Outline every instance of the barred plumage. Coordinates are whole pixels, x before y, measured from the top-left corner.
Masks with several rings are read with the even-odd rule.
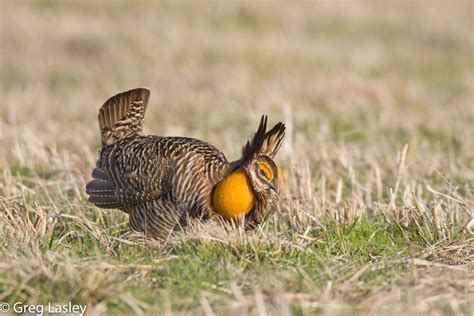
[[[102,141],[102,145],[96,167],[92,173],[93,180],[87,184],[86,189],[90,202],[101,208],[117,208],[129,214],[130,229],[158,238],[166,238],[178,225],[185,225],[190,218],[208,218],[214,214],[219,214],[227,218],[245,217],[250,224],[258,223],[262,217],[278,201],[279,185],[279,167],[272,161],[281,144],[284,135],[285,125],[280,123],[266,133],[266,116],[262,117],[259,128],[253,139],[244,147],[242,159],[229,163],[224,154],[213,146],[203,141],[185,137],[143,136],[142,131],[143,120],[150,93],[148,89],[138,88],[118,94],[106,101],[99,111],[99,123]]]

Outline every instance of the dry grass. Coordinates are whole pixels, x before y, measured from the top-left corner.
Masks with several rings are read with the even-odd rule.
[[[474,303],[474,153],[473,6],[471,2],[434,2],[319,4],[176,2],[151,3],[147,2],[5,2],[1,2],[0,195],[0,301],[44,304],[49,301],[88,304],[88,314],[197,313],[304,314],[310,313],[335,314],[361,313],[380,314],[473,314]],[[226,227],[220,223],[197,223],[186,232],[175,234],[167,244],[156,244],[127,233],[126,217],[117,211],[102,211],[88,204],[83,189],[96,156],[99,139],[96,117],[99,106],[112,93],[138,86],[150,86],[153,95],[145,123],[148,133],[202,138],[222,149],[230,159],[237,158],[242,144],[252,134],[261,114],[266,113],[272,122],[283,120],[290,128],[279,158],[286,182],[281,210],[255,231],[245,233],[240,226]]]

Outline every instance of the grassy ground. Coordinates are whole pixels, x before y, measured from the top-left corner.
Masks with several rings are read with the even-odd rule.
[[[406,314],[472,314],[474,310],[474,241],[472,220],[474,204],[473,3],[457,1],[313,4],[177,2],[107,2],[5,1],[1,3],[0,258],[0,302],[32,304],[67,303],[87,304],[89,315],[174,313],[329,314],[363,313],[393,315]],[[147,132],[162,135],[184,135],[204,139],[222,149],[229,159],[237,159],[242,145],[253,134],[262,113],[268,114],[271,122],[284,121],[290,130],[278,158],[285,181],[281,210],[255,231],[244,231],[238,224],[231,228],[216,222],[196,224],[187,231],[173,236],[166,244],[155,244],[128,233],[127,218],[117,211],[100,210],[87,203],[84,188],[94,163],[99,142],[97,111],[105,99],[116,92],[139,86],[151,87],[152,97],[145,123]]]

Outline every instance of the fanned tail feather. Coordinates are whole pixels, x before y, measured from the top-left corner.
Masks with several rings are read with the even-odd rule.
[[[142,133],[143,121],[150,94],[149,90],[145,88],[138,88],[120,93],[108,99],[99,110],[98,120],[101,134],[102,144],[103,146],[108,145],[127,137]]]

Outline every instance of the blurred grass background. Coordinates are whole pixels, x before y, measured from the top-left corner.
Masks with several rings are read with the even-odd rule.
[[[407,313],[469,313],[473,307],[472,263],[473,238],[464,228],[473,215],[474,139],[474,9],[472,1],[436,1],[285,2],[137,1],[1,1],[0,108],[0,167],[1,221],[0,300],[42,302],[58,295],[65,300],[87,303],[92,313],[186,312],[235,311],[245,307],[249,313],[262,314],[264,310],[280,313],[334,312]],[[145,121],[145,132],[160,135],[181,135],[204,139],[222,150],[230,160],[237,159],[243,144],[254,132],[261,114],[268,114],[270,122],[285,121],[289,130],[279,158],[286,181],[282,211],[271,219],[271,224],[248,236],[207,227],[196,229],[197,242],[180,235],[169,245],[127,247],[125,217],[113,211],[100,211],[87,204],[83,190],[99,147],[97,109],[112,94],[139,86],[150,87],[152,94]],[[420,262],[409,264],[402,260],[415,257]],[[401,159],[405,143],[409,146],[405,159]],[[46,290],[44,281],[60,290]],[[230,245],[213,244],[213,237]],[[277,273],[282,285],[270,280]],[[370,262],[390,268],[372,268]]]

